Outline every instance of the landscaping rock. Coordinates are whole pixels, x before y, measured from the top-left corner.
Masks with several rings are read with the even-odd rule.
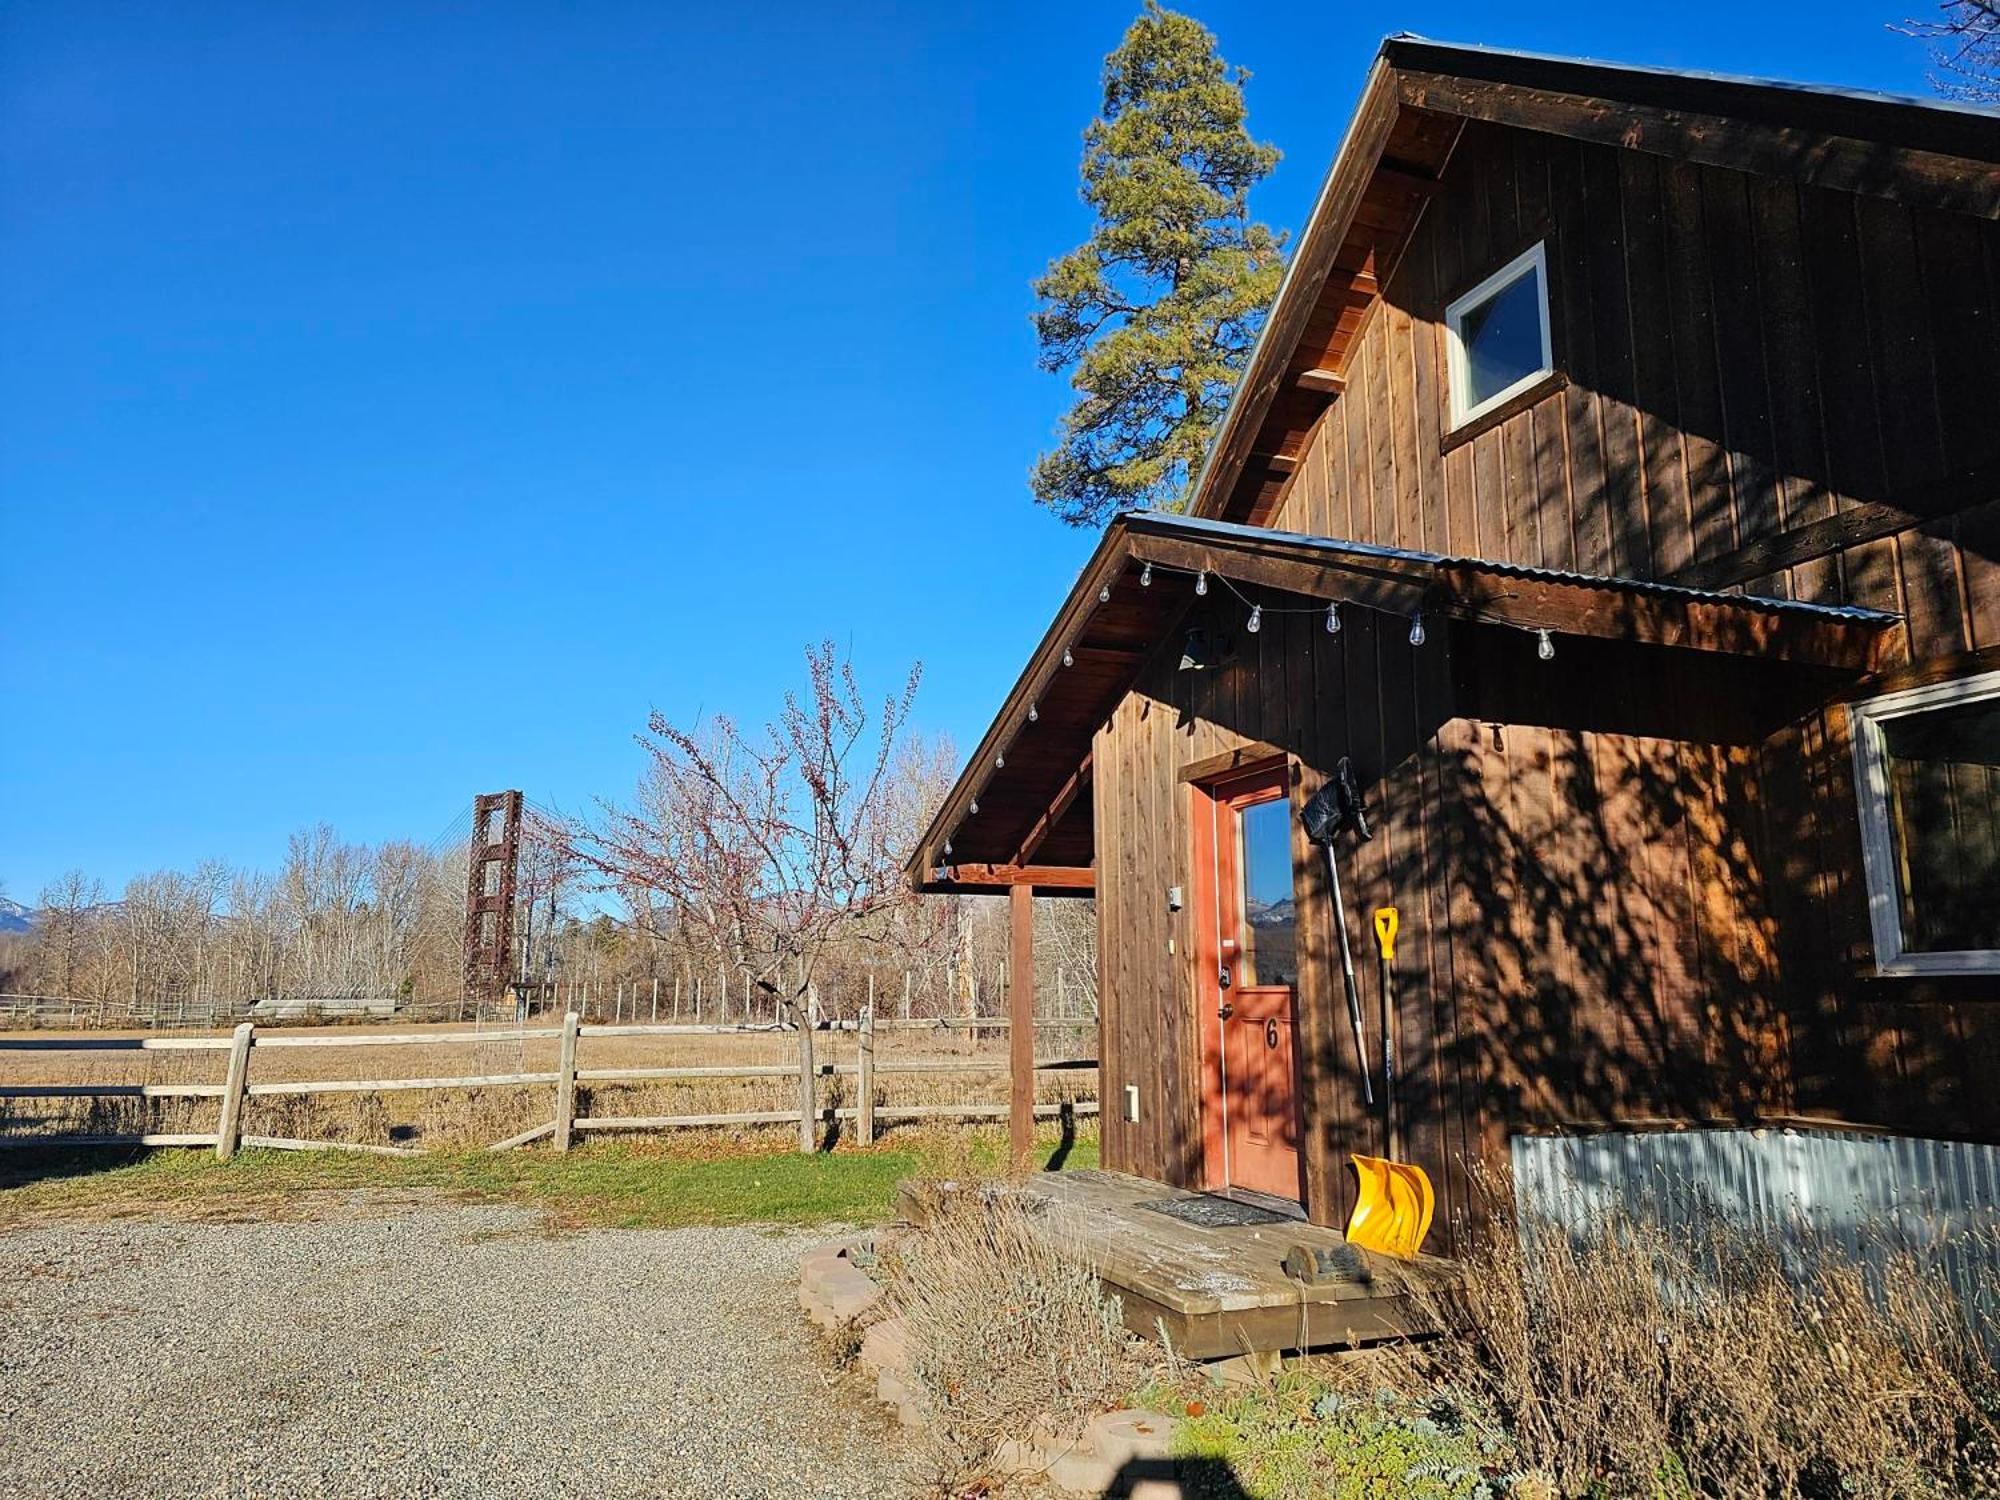
[[[882,1297],[882,1287],[851,1261],[848,1241],[819,1246],[801,1258],[799,1301],[812,1323],[829,1333],[861,1319],[873,1309]]]
[[[894,1370],[882,1370],[876,1376],[876,1397],[884,1405],[894,1408],[900,1423],[907,1427],[923,1426],[927,1416],[918,1391]]]
[[[1085,1449],[1078,1447],[1051,1462],[1046,1471],[1049,1482],[1057,1488],[1079,1496],[1099,1497],[1108,1493],[1117,1477],[1118,1465],[1110,1463]]]
[[[1162,1460],[1168,1457],[1176,1420],[1162,1413],[1143,1409],[1122,1409],[1094,1416],[1086,1428],[1085,1439],[1092,1451],[1117,1468],[1135,1460]]]
[[[858,1359],[864,1369],[877,1374],[889,1371],[905,1377],[909,1372],[911,1360],[908,1326],[902,1318],[887,1318],[870,1326],[861,1343]]]

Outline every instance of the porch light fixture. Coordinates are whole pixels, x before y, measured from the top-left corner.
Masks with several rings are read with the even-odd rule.
[[[1230,656],[1228,643],[1212,636],[1208,630],[1198,626],[1189,628],[1184,637],[1183,651],[1177,669],[1181,671],[1201,671],[1221,667]]]
[[[1253,605],[1246,626],[1247,631],[1252,634],[1258,633],[1261,629],[1261,605]]]
[[[1540,628],[1535,632],[1538,638],[1537,653],[1539,659],[1543,661],[1552,661],[1556,653],[1551,631],[1546,628]]]
[[[1414,647],[1421,647],[1426,641],[1426,632],[1423,613],[1412,614],[1408,640],[1409,644]]]
[[[1143,565],[1139,581],[1141,587],[1150,587],[1152,579],[1152,565],[1149,560]]]
[[[1338,601],[1328,603],[1325,627],[1328,634],[1338,634],[1342,629]]]
[[[1206,596],[1208,589],[1206,570],[1200,570],[1197,575],[1195,586],[1195,593],[1199,596]]]

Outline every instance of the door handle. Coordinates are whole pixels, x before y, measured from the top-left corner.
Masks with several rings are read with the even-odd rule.
[[[1218,1013],[1219,1018],[1227,1020],[1234,1014],[1233,1005],[1225,1001],[1219,1006]]]

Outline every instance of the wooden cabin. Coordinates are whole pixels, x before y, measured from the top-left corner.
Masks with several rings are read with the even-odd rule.
[[[1387,1014],[1402,1146],[1438,1185],[1441,1251],[1479,1207],[1470,1171],[1537,1137],[1784,1127],[2000,1144],[2000,114],[1972,108],[1393,39],[1384,44],[1185,515],[1132,513],[1112,523],[910,862],[921,890],[1012,892],[1022,975],[1030,892],[1097,897],[1104,1165],[1173,1187],[1257,1193],[1337,1228],[1354,1200],[1348,1154],[1385,1149],[1379,1034]],[[1374,837],[1334,839],[1367,1040],[1357,1048],[1344,996],[1325,850],[1307,841],[1300,814],[1345,757],[1366,800]],[[1386,1008],[1370,913],[1393,905],[1401,921]]]

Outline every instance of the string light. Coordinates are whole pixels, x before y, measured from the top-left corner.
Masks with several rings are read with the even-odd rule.
[[[1199,596],[1204,596],[1208,593],[1207,575],[1205,570],[1200,570],[1197,575],[1195,586],[1195,593]]]
[[[996,755],[995,765],[997,769],[1004,769],[1005,763],[1004,752]]]
[[[943,853],[948,859],[953,851],[951,840],[947,837],[943,845]]]
[[[1062,658],[1062,665],[1065,667],[1070,667],[1074,665],[1074,661],[1072,653],[1069,647],[1065,646]]]
[[[1152,565],[1150,560],[1143,565],[1140,580],[1141,587],[1150,587],[1152,579]]]
[[[1550,629],[1543,628],[1536,631],[1538,639],[1537,654],[1540,660],[1545,661],[1553,660],[1555,653],[1555,647]]]
[[[972,798],[969,803],[969,816],[976,816],[979,810],[979,806],[976,798]]]
[[[1036,703],[1031,701],[1027,713],[1027,720],[1031,723],[1038,721],[1038,708]]]
[[[1426,639],[1426,633],[1423,615],[1419,613],[1411,616],[1411,624],[1408,638],[1409,644],[1414,647],[1422,646]]]
[[[1109,603],[1111,594],[1108,583],[1107,583],[1100,588],[1099,603]]]
[[[1328,603],[1326,615],[1325,630],[1330,634],[1338,634],[1342,627],[1337,601]]]
[[[1252,634],[1258,633],[1261,629],[1261,605],[1254,605],[1249,616],[1246,627],[1247,631]]]

